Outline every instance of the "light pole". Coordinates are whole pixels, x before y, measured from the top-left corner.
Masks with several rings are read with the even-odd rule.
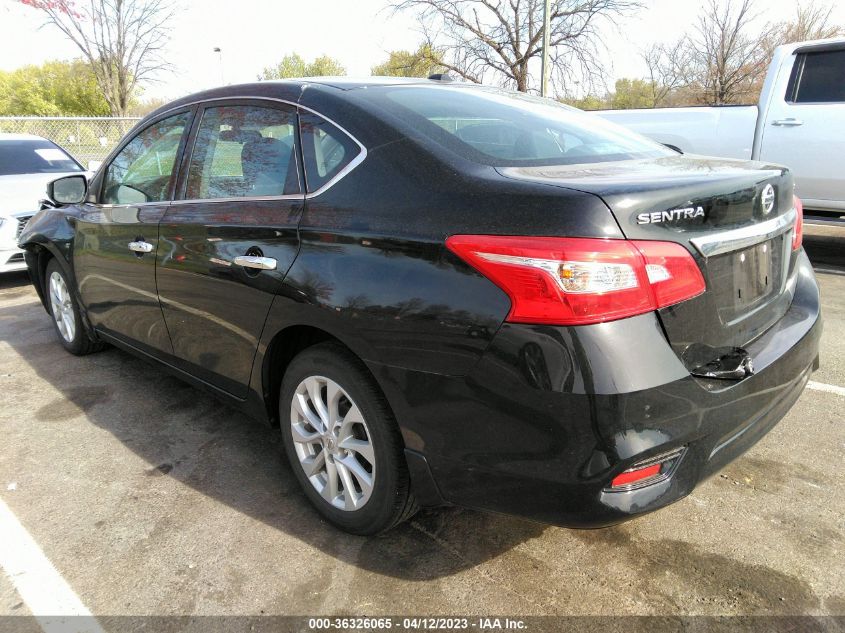
[[[220,79],[221,85],[225,85],[223,68],[222,53],[222,49],[219,47],[214,47],[212,51],[218,54],[218,58],[220,74]]]
[[[542,64],[541,96],[546,97],[548,90],[548,83],[550,70],[549,65],[550,26],[550,0],[545,0],[544,5],[544,14]]]

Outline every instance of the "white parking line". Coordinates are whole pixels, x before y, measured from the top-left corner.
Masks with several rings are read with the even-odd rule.
[[[31,612],[36,618],[45,633],[105,633],[99,624],[55,568],[6,504],[0,498],[0,565]]]
[[[835,275],[845,276],[845,271],[839,269],[820,267],[814,267],[814,271],[818,273],[832,274]]]
[[[834,394],[842,396],[845,396],[845,387],[836,386],[823,383],[819,383],[814,381],[809,381],[807,384],[807,388],[815,390]]]

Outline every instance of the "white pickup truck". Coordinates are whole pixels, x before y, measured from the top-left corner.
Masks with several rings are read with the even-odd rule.
[[[845,215],[845,39],[830,39],[784,45],[777,48],[766,76],[758,106],[691,107],[597,111],[599,115],[685,153],[758,160],[786,165],[792,169],[796,182],[796,193],[802,199],[806,209],[837,217]]]

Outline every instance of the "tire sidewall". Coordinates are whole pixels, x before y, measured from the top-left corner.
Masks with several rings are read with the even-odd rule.
[[[374,534],[392,525],[397,499],[401,450],[397,451],[397,429],[390,413],[371,383],[363,373],[364,369],[336,352],[329,346],[319,345],[296,357],[289,366],[282,383],[279,404],[279,419],[285,451],[293,471],[307,497],[323,516],[342,529],[359,534]],[[359,408],[366,423],[373,446],[376,463],[374,487],[370,498],[362,509],[346,512],[334,507],[322,498],[303,471],[295,449],[291,429],[291,402],[297,386],[308,376],[321,376],[332,380],[342,387]]]

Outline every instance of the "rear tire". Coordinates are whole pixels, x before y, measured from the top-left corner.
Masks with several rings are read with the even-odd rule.
[[[105,346],[102,342],[98,341],[81,317],[76,294],[69,282],[67,275],[55,259],[51,259],[46,268],[44,285],[47,301],[55,330],[62,345],[68,352],[80,356],[90,354],[102,350]]]
[[[308,348],[295,357],[285,373],[280,392],[279,410],[284,447],[292,468],[305,494],[321,515],[340,529],[356,534],[369,535],[386,531],[412,516],[418,508],[410,487],[410,479],[398,426],[382,393],[359,359],[337,343],[326,342]]]

